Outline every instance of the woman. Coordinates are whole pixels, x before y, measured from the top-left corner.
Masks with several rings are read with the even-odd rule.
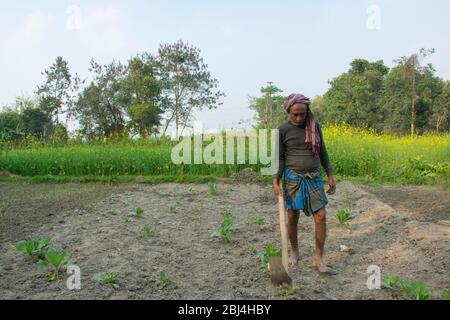
[[[310,99],[301,94],[293,93],[287,99],[284,104],[289,120],[279,127],[279,168],[273,179],[273,187],[276,197],[280,194],[284,196],[285,204],[288,211],[288,233],[292,249],[290,261],[291,266],[298,264],[299,258],[297,228],[300,210],[304,211],[307,216],[313,215],[315,223],[315,242],[314,265],[320,273],[335,273],[332,269],[323,262],[324,245],[326,234],[326,207],[328,200],[324,190],[323,179],[320,169],[320,164],[324,168],[328,177],[329,188],[327,192],[330,196],[335,193],[336,187],[333,176],[333,172],[326,149],[320,125],[315,120],[310,108]],[[284,174],[284,180],[281,188],[280,181]]]

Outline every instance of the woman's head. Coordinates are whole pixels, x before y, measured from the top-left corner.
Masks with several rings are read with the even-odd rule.
[[[305,123],[308,113],[309,108],[308,105],[301,103],[295,103],[288,109],[288,113],[290,121],[295,124],[297,125]]]
[[[289,95],[284,104],[284,107],[289,116],[289,119],[295,124],[300,124],[304,123],[310,113],[309,107],[310,99],[303,95],[298,93],[294,93]]]

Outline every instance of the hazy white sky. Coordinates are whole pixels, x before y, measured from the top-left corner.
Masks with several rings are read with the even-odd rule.
[[[218,110],[196,113],[196,118],[204,123],[206,128],[218,128],[234,126],[241,119],[251,118],[253,114],[248,108],[248,97],[257,95],[261,87],[271,80],[286,93],[299,92],[311,97],[325,92],[328,87],[328,80],[347,70],[349,62],[354,58],[383,59],[388,66],[392,66],[392,60],[417,51],[420,47],[435,48],[437,52],[425,62],[433,63],[439,76],[450,80],[450,1],[427,1],[401,0],[357,1],[353,0],[335,1],[258,1],[254,0],[244,1],[161,1],[76,1],[46,0],[34,1],[10,1],[0,0],[0,39],[0,106],[12,103],[16,95],[31,95],[43,80],[41,72],[53,62],[56,56],[61,55],[69,62],[70,69],[83,77],[87,77],[90,58],[106,64],[114,59],[124,62],[131,56],[144,51],[156,53],[159,44],[183,40],[200,48],[212,74],[219,80],[220,89],[228,95]]]

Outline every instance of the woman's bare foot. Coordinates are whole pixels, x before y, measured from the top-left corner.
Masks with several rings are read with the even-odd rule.
[[[314,265],[317,271],[322,274],[326,274],[335,275],[336,273],[331,267],[327,265],[323,262],[322,258],[315,257],[314,260]]]
[[[299,260],[299,254],[298,252],[294,253],[296,252],[292,253],[289,259],[289,266],[291,267],[298,266]]]

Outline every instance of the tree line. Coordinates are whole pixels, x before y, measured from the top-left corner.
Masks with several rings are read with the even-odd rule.
[[[213,78],[198,48],[180,40],[174,43],[160,45],[156,56],[146,52],[130,58],[126,64],[116,61],[103,65],[91,59],[89,71],[91,80],[82,79],[76,74],[71,74],[67,61],[62,57],[57,57],[53,64],[43,72],[45,79],[44,83],[38,86],[33,98],[25,97],[17,98],[13,106],[5,107],[0,114],[0,140],[20,141],[25,135],[30,135],[48,140],[55,136],[67,138],[68,134],[66,125],[60,120],[63,114],[67,121],[74,120],[78,122],[77,136],[87,140],[103,137],[122,135],[130,136],[137,135],[148,137],[165,135],[169,126],[173,125],[177,136],[181,135],[186,127],[190,125],[195,110],[218,108],[224,93],[217,89],[219,80]]]
[[[311,108],[317,120],[323,123],[346,123],[356,127],[362,127],[374,129],[378,132],[387,132],[399,135],[408,134],[422,134],[426,132],[448,132],[450,125],[450,82],[436,76],[436,71],[431,64],[422,65],[423,58],[434,53],[434,50],[422,49],[417,53],[394,60],[395,66],[389,69],[382,60],[371,62],[364,59],[354,59],[350,64],[350,69],[328,82],[330,87],[325,94],[314,97],[311,104]],[[287,118],[282,104],[286,98],[282,90],[269,82],[265,87],[261,88],[261,95],[250,99],[249,107],[255,111],[256,126],[262,128],[276,128]]]
[[[218,108],[225,94],[218,89],[218,80],[213,78],[198,48],[180,40],[174,43],[160,45],[157,54],[142,53],[130,58],[125,65],[116,61],[103,65],[91,59],[89,71],[91,80],[82,79],[76,74],[71,74],[67,61],[62,57],[57,57],[52,65],[43,72],[44,82],[37,87],[34,97],[19,97],[12,106],[5,107],[0,114],[0,141],[12,141],[16,144],[29,134],[46,142],[53,140],[67,141],[69,136],[66,125],[68,121],[75,121],[80,125],[75,137],[87,140],[115,136],[165,137],[169,126],[173,126],[177,137],[181,135],[186,127],[190,127],[195,110]],[[436,76],[436,71],[431,64],[422,65],[423,59],[435,51],[422,49],[417,53],[395,60],[395,65],[390,70],[382,60],[371,62],[364,59],[353,59],[347,71],[329,81],[330,87],[324,94],[313,98],[311,108],[320,123],[346,123],[356,127],[368,127],[380,132],[388,132],[396,134],[421,134],[425,132],[447,132],[450,127],[450,82]],[[283,106],[286,96],[280,88],[269,82],[261,90],[259,96],[250,98],[249,108],[255,111],[256,128],[276,128],[287,119]]]

